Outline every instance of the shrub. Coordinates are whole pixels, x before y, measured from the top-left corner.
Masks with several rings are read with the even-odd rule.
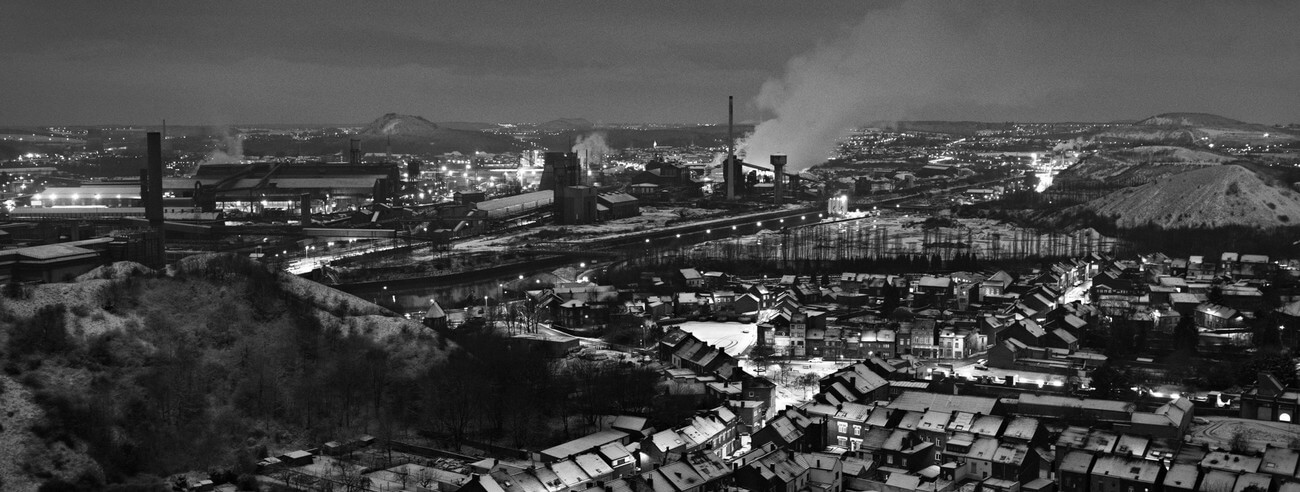
[[[15,322],[9,341],[9,351],[14,354],[61,353],[72,348],[73,341],[67,331],[65,323],[65,307],[61,304],[42,306],[32,318]]]
[[[8,298],[15,299],[25,299],[27,296],[26,290],[23,285],[11,280],[11,281],[5,284],[3,290],[3,295]]]
[[[260,485],[256,477],[251,474],[244,474],[239,476],[235,482],[238,490],[245,491],[255,491],[260,489]]]

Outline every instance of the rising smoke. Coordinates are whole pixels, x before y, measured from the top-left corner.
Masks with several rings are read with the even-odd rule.
[[[232,164],[242,162],[244,156],[243,149],[243,134],[237,129],[226,127],[221,132],[220,141],[216,146],[199,164]]]
[[[791,172],[825,162],[836,143],[855,127],[873,122],[911,119],[919,115],[958,114],[971,108],[1009,108],[1035,104],[1050,90],[1030,78],[1016,78],[1015,73],[1036,71],[1035,61],[1044,57],[1025,35],[1027,22],[1014,13],[987,6],[975,7],[953,3],[907,2],[894,9],[873,12],[843,36],[789,61],[783,77],[765,82],[754,103],[764,113],[772,116],[756,126],[754,133],[737,145],[749,163],[767,164],[771,153],[787,153]],[[976,47],[1005,46],[1003,50],[989,52]]]
[[[584,167],[590,163],[603,163],[604,155],[612,153],[606,142],[606,133],[601,131],[597,131],[578,136],[570,151],[577,154]]]

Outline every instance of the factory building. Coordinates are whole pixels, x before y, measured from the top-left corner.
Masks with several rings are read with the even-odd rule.
[[[248,164],[213,164],[200,166],[192,178],[168,178],[163,181],[164,194],[174,198],[189,198],[193,204],[205,210],[225,210],[232,209],[250,212],[260,212],[266,209],[300,210],[303,194],[312,200],[311,207],[314,212],[329,212],[352,209],[371,202],[386,203],[398,192],[401,171],[410,171],[395,163],[367,164],[342,164],[320,163],[302,164],[280,163],[252,163]]]
[[[541,184],[541,190],[554,190],[554,216],[556,223],[567,225],[590,224],[598,220],[597,207],[597,189],[583,185],[582,173],[577,154],[570,152],[547,152],[544,156],[544,167]]]

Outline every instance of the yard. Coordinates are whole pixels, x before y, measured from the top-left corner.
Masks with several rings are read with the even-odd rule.
[[[1266,445],[1277,447],[1287,447],[1294,441],[1300,439],[1300,424],[1229,417],[1203,417],[1208,424],[1195,424],[1187,431],[1192,444],[1206,443],[1213,447],[1229,449],[1233,436],[1239,433],[1243,435],[1253,451],[1262,451]]]

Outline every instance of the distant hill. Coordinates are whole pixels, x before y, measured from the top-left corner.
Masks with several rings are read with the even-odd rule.
[[[419,116],[404,115],[393,113],[388,113],[367,124],[358,134],[363,137],[376,136],[411,137],[426,137],[431,138],[439,132],[439,126]]]
[[[1076,164],[1058,174],[1054,181],[1054,187],[1064,188],[1072,186],[1093,184],[1106,187],[1133,186],[1147,183],[1163,177],[1211,165],[1218,165],[1234,161],[1235,157],[1207,150],[1161,145],[1152,145],[1126,149],[1106,150],[1084,157]]]
[[[1212,114],[1196,113],[1166,113],[1147,118],[1130,125],[1118,126],[1105,129],[1093,135],[1093,139],[1164,143],[1174,143],[1184,145],[1257,145],[1286,143],[1300,140],[1300,136],[1291,130],[1244,122]]]
[[[656,145],[681,147],[692,146],[726,146],[727,125],[702,125],[671,128],[633,129],[603,129],[595,130],[605,134],[605,139],[608,146],[617,149],[633,147],[646,148]],[[537,140],[538,145],[551,150],[567,150],[572,145],[574,138],[588,132],[582,131],[569,131],[550,135],[544,135]],[[734,129],[736,140],[740,139],[754,130],[752,125],[736,125]]]
[[[1191,126],[1214,127],[1231,127],[1254,126],[1250,124],[1218,115],[1203,113],[1164,113],[1137,121],[1134,125],[1157,126]]]
[[[1117,226],[1124,228],[1153,225],[1168,229],[1174,228],[1219,227],[1237,225],[1263,228],[1292,225],[1300,219],[1300,194],[1286,186],[1241,165],[1230,164],[1206,167],[1165,177],[1144,185],[1121,189],[1081,206],[1094,211],[1100,216],[1114,220]]]
[[[467,153],[476,151],[497,152],[517,151],[527,147],[524,143],[507,136],[486,133],[475,129],[456,129],[441,126],[419,116],[388,113],[365,125],[355,138],[360,138],[363,152],[384,152],[391,146],[393,153],[442,153],[456,151]],[[346,142],[342,142],[341,148],[347,148]]]
[[[594,128],[594,124],[588,120],[581,118],[561,118],[533,125],[533,127],[542,131],[586,131]]]

